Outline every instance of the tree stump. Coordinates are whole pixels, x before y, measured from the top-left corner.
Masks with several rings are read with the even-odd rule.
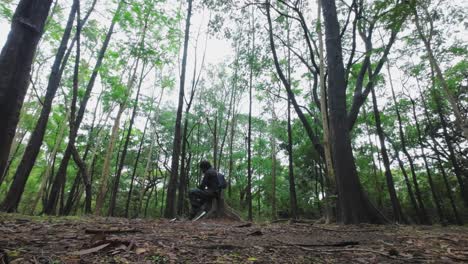
[[[242,220],[238,213],[227,204],[224,199],[224,193],[221,191],[219,195],[206,204],[205,211],[207,211],[207,213],[200,219],[227,219],[237,221],[242,221]]]

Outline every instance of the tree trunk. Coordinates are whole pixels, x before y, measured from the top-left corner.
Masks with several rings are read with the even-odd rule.
[[[387,186],[392,206],[394,220],[398,223],[406,223],[406,221],[402,211],[400,202],[397,196],[394,184],[393,176],[391,172],[389,156],[387,150],[385,143],[385,137],[383,129],[381,124],[380,113],[378,109],[377,100],[374,86],[371,89],[372,96],[374,117],[376,125],[376,129],[379,139],[381,152],[385,170],[385,174]]]
[[[65,30],[53,64],[44,100],[42,105],[42,109],[38,120],[29,140],[21,161],[19,164],[12,183],[3,203],[0,207],[0,210],[7,212],[12,212],[16,211],[22,196],[26,183],[40,150],[48,121],[50,112],[52,108],[52,103],[60,83],[63,71],[60,71],[60,65],[68,63],[66,60],[62,61],[68,44],[79,3],[79,0],[74,0],[70,12]]]
[[[180,179],[178,189],[179,192],[177,204],[177,214],[180,216],[186,213],[186,202],[185,204],[186,199],[185,195],[186,191],[187,180],[186,167],[186,161],[187,145],[188,137],[187,139],[188,127],[188,121],[189,107],[188,105],[185,112],[184,129],[183,127],[182,141],[181,164],[180,175]]]
[[[114,177],[113,187],[109,204],[108,216],[115,216],[115,210],[116,204],[119,188],[121,175],[125,160],[130,140],[135,118],[137,111],[138,107],[138,103],[145,69],[144,65],[141,70],[140,78],[134,103],[131,117],[129,123],[129,125],[120,158],[120,162],[118,163],[118,167],[115,178]],[[128,86],[128,90],[129,94],[130,94],[134,84],[139,63],[140,59],[141,58],[137,58],[137,63],[136,61],[135,69],[131,78]]]
[[[293,156],[293,148],[291,120],[291,104],[289,100],[288,101],[288,118],[287,122],[288,140],[288,169],[289,191],[289,195],[291,215],[292,218],[295,219],[297,218],[297,214],[298,210],[297,205],[297,201],[295,181],[294,173]]]
[[[39,201],[42,197],[43,196],[46,185],[49,180],[52,173],[51,173],[53,169],[53,161],[54,161],[65,134],[65,129],[67,126],[66,122],[67,122],[69,116],[68,111],[63,121],[63,122],[60,126],[58,135],[56,136],[56,140],[54,144],[54,146],[51,153],[50,153],[46,170],[43,176],[42,177],[39,189],[36,195],[36,197],[33,201],[30,208],[30,214],[33,215],[36,209],[37,205]]]
[[[376,193],[376,203],[378,208],[381,209],[383,208],[382,193],[382,188],[380,188],[379,178],[377,174],[377,167],[375,162],[374,153],[374,146],[372,143],[371,136],[372,132],[369,127],[368,118],[368,117],[365,105],[364,104],[363,111],[363,117],[364,117],[368,143],[370,147],[370,155],[372,159],[373,180]],[[380,154],[378,153],[378,154],[380,158]]]
[[[136,158],[134,164],[131,177],[130,188],[128,192],[125,209],[125,213],[124,216],[128,219],[129,207],[131,199],[137,168],[138,168],[138,164],[140,157],[142,149],[146,134],[149,119],[147,119],[145,123],[145,124],[141,140],[139,146]]]
[[[252,139],[251,135],[252,131],[252,100],[253,78],[253,63],[255,51],[255,23],[254,10],[252,7],[251,12],[251,18],[252,28],[252,40],[251,38],[252,47],[249,48],[249,107],[248,124],[247,147],[247,153],[248,155],[247,160],[248,164],[247,169],[247,187],[246,198],[248,205],[248,220],[251,221],[253,220],[252,203],[252,162],[251,143]]]
[[[409,163],[413,182],[416,194],[416,198],[418,203],[415,203],[414,198],[412,191],[411,186],[407,179],[408,177],[406,171],[402,162],[400,159],[399,154],[397,149],[395,149],[397,158],[401,169],[405,178],[410,198],[416,213],[421,224],[430,224],[431,222],[424,205],[418,183],[414,165],[413,159],[409,153],[406,146],[406,140],[405,135],[403,130],[402,121],[394,90],[391,74],[390,68],[387,63],[387,73],[389,77],[390,85],[393,99],[398,122],[399,130],[399,136],[403,153],[404,153]]]
[[[274,135],[274,132],[276,128],[277,117],[275,112],[274,101],[270,102],[270,103],[272,115],[272,120],[270,125],[271,127],[270,137],[271,151],[272,166],[271,173],[272,184],[271,205],[271,210],[272,220],[276,220],[277,216],[276,197],[276,189],[277,167],[277,157],[276,143],[277,145],[276,139]]]
[[[112,155],[114,150],[115,142],[118,136],[120,121],[122,114],[125,109],[120,103],[117,115],[114,122],[111,135],[105,157],[101,176],[99,192],[96,199],[95,215],[101,215],[104,202],[107,191],[108,180],[110,172],[110,164],[112,159]]]
[[[385,219],[376,208],[372,205],[367,196],[364,192],[360,183],[355,164],[351,144],[351,139],[349,133],[346,106],[346,91],[343,60],[342,57],[342,49],[339,26],[336,11],[335,0],[322,1],[323,9],[323,15],[325,23],[326,35],[326,45],[328,68],[328,87],[330,139],[332,148],[334,170],[338,189],[338,207],[339,211],[338,216],[339,221],[345,224],[370,223],[384,223]]]
[[[414,100],[411,97],[410,100],[412,105],[413,115],[416,124],[418,141],[422,155],[423,160],[430,187],[433,200],[436,207],[437,213],[441,224],[443,225],[447,222],[446,221],[442,208],[440,200],[436,191],[432,176],[431,170],[430,170],[425,153],[425,149],[424,147],[422,135],[418,120],[416,113],[416,109]]]
[[[452,191],[452,189],[449,182],[448,183],[448,178],[444,168],[442,164],[442,161],[438,152],[436,152],[436,157],[438,166],[443,178],[444,183],[446,188],[447,194],[448,197],[454,214],[455,220],[457,225],[463,225],[463,222],[458,212],[457,206],[456,206]],[[435,140],[434,137],[433,140]]]
[[[435,94],[435,99],[437,112],[441,123],[444,138],[446,142],[449,153],[449,159],[452,164],[454,172],[458,182],[461,196],[463,201],[466,208],[468,208],[468,191],[465,186],[465,183],[463,178],[464,172],[462,168],[459,164],[456,158],[454,149],[449,134],[447,130],[447,123],[443,114],[442,104],[441,99],[439,95]],[[436,91],[433,92],[436,93]]]
[[[185,29],[184,46],[182,60],[182,65],[180,81],[180,85],[178,103],[178,107],[176,117],[175,129],[173,143],[171,166],[170,176],[169,180],[167,193],[166,198],[166,206],[164,214],[164,217],[169,218],[173,218],[177,211],[176,196],[176,192],[178,180],[178,174],[179,162],[181,147],[181,123],[183,107],[183,103],[187,60],[188,46],[190,30],[190,24],[192,12],[192,0],[188,0],[188,4],[186,22]]]
[[[333,170],[333,166],[330,142],[329,141],[330,136],[328,114],[327,99],[327,95],[325,83],[325,74],[324,49],[322,28],[321,15],[321,0],[317,0],[317,17],[318,15],[317,30],[319,44],[320,74],[319,72],[320,80],[320,104],[323,132],[323,144],[327,175],[327,195],[325,204],[326,212],[326,223],[330,223],[336,221],[336,202],[333,197],[336,195],[336,187],[335,178]]]
[[[23,101],[29,85],[29,76],[31,67],[38,44],[44,30],[44,26],[53,0],[21,0],[18,5],[12,19],[11,28],[6,42],[0,54],[0,111],[1,115],[0,122],[0,161],[0,175],[3,175],[7,163],[11,145],[15,134]]]
[[[118,16],[125,1],[119,1],[119,5],[116,11],[108,32],[107,33],[101,49],[98,55],[96,63],[86,89],[85,93],[81,102],[79,110],[77,114],[76,120],[72,120],[74,123],[73,127],[75,128],[71,132],[70,130],[69,141],[58,170],[52,185],[46,206],[44,210],[45,214],[51,214],[55,213],[59,195],[59,191],[65,183],[66,179],[66,170],[72,154],[72,146],[74,146],[78,131],[80,125],[85,113],[87,103],[89,99],[103,59],[111,38],[115,24],[117,21],[116,17]]]

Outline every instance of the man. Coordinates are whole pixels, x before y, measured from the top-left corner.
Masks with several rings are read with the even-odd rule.
[[[190,202],[192,207],[191,218],[194,218],[204,204],[217,196],[219,192],[220,187],[218,177],[218,173],[211,165],[208,161],[204,160],[200,162],[199,166],[204,176],[202,180],[201,185],[197,188],[190,190],[189,195]]]

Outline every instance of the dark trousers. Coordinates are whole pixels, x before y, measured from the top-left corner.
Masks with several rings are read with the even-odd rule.
[[[197,188],[195,189],[191,189],[189,192],[189,198],[192,208],[192,215],[194,215],[199,212],[203,205],[208,202],[212,199],[216,197],[217,193],[217,192],[212,191],[208,190],[202,190]]]

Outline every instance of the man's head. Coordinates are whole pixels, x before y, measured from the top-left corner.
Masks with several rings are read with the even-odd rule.
[[[199,166],[203,173],[207,172],[206,171],[212,167],[209,161],[205,160],[202,160],[199,165]]]

